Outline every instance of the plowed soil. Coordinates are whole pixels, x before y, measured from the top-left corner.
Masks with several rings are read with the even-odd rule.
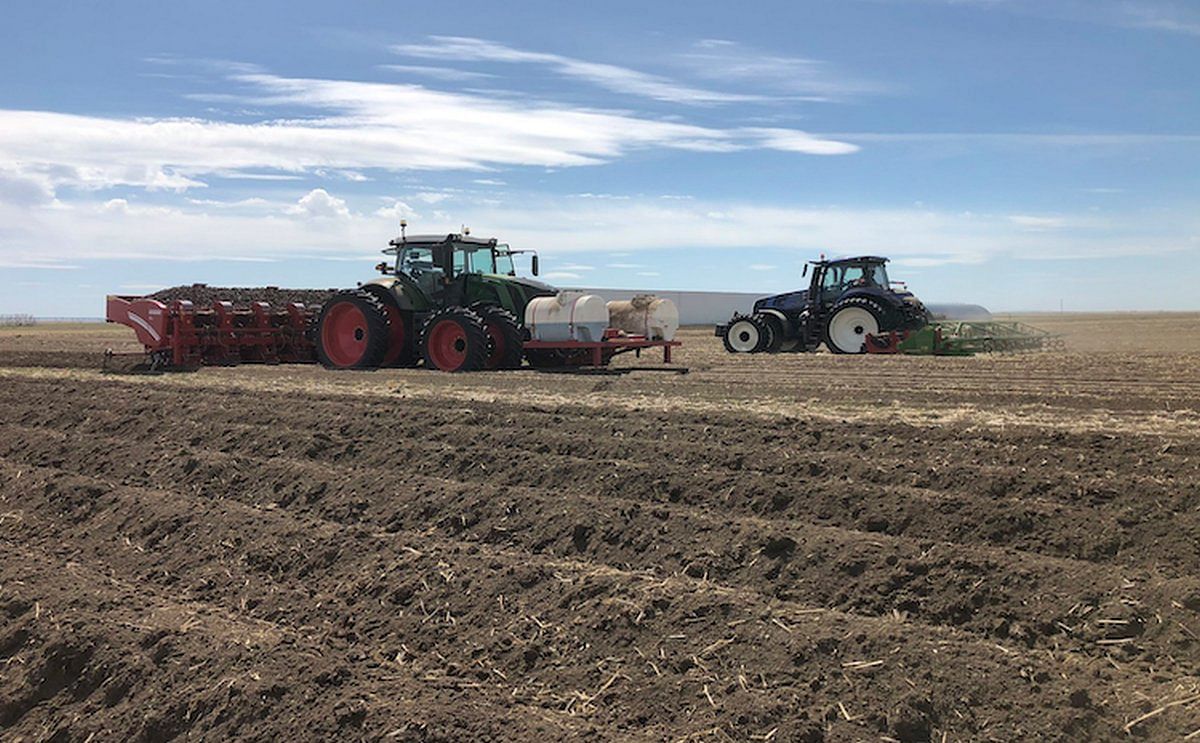
[[[726,355],[708,329],[688,330],[677,358],[691,373],[569,376],[528,371],[449,376],[416,369],[343,374],[302,366],[211,368],[194,373],[132,376],[99,371],[102,349],[129,350],[133,332],[117,327],[45,326],[0,331],[0,738],[15,740],[315,739],[429,741],[520,740],[1000,741],[1177,740],[1200,729],[1200,353],[1197,315],[1044,318],[1034,323],[1068,332],[1068,353],[966,359]],[[1110,350],[1092,348],[1099,327],[1113,339]]]

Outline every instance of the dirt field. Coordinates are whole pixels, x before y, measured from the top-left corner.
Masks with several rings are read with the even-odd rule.
[[[0,329],[0,737],[9,740],[161,740],[175,737],[431,741],[538,740],[855,741],[1180,740],[1200,725],[1200,315],[1066,316],[1022,318],[1067,335],[1068,354],[953,358],[726,355],[708,329],[686,330],[678,358],[692,373],[568,376],[527,371],[454,376],[413,370],[337,374],[312,367],[240,367],[151,377],[98,372],[103,348],[127,349],[133,332],[110,325]]]

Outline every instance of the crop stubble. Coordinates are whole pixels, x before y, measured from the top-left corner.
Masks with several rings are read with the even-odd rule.
[[[28,354],[73,352],[0,340],[0,727],[27,739],[246,735],[418,740],[510,739],[971,740],[1175,738],[1200,728],[1200,452],[1197,356],[1177,350],[965,359],[865,359],[819,356],[729,357],[706,334],[690,331],[681,360],[694,368],[688,376],[439,375],[413,370],[341,375],[303,367],[209,369],[195,374],[131,377],[99,374],[92,349],[49,369]]]

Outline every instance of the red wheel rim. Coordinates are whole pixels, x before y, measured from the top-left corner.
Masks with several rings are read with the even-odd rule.
[[[487,360],[487,368],[492,369],[498,368],[504,359],[506,350],[505,337],[499,323],[489,322],[486,327],[488,335],[491,341],[491,352]]]
[[[335,366],[344,367],[353,366],[361,360],[367,350],[368,340],[368,333],[365,315],[356,305],[350,302],[339,302],[331,307],[325,315],[321,325],[321,342],[326,356]]]
[[[467,359],[468,340],[465,331],[458,323],[451,320],[444,320],[437,323],[431,330],[428,341],[428,350],[431,358],[438,369],[445,371],[454,371],[463,366]]]
[[[386,309],[389,320],[389,346],[383,361],[384,366],[394,364],[401,356],[405,350],[406,338],[406,330],[403,316],[397,308],[390,304],[385,304]]]

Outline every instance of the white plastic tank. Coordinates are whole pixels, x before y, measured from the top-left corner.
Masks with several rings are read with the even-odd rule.
[[[601,340],[609,322],[609,314],[605,301],[598,296],[579,292],[563,291],[552,297],[537,297],[528,303],[525,312],[525,324],[533,340],[559,342],[566,341],[597,342]]]
[[[642,335],[653,340],[673,340],[679,327],[679,314],[675,304],[671,300],[659,298],[652,295],[637,295],[630,300],[612,301],[607,303],[611,327],[635,335]]]

